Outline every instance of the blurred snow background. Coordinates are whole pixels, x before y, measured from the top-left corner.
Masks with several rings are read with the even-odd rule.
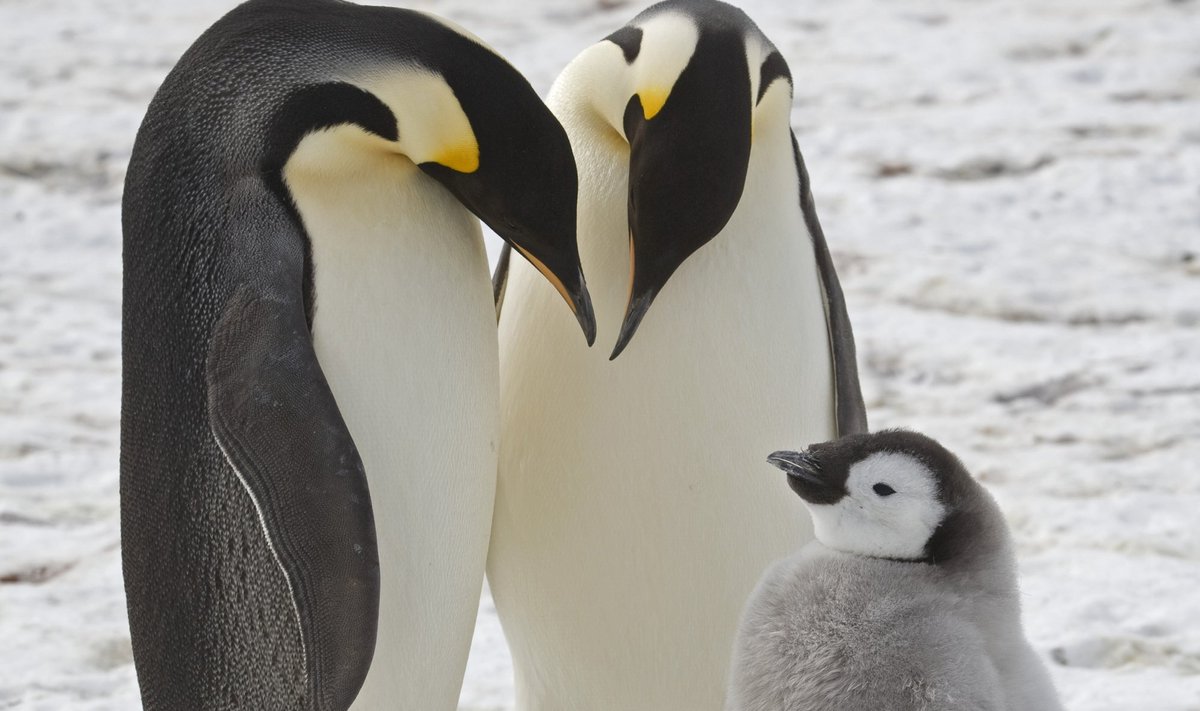
[[[784,52],[797,82],[793,121],[814,182],[818,208],[848,294],[873,426],[909,426],[927,431],[954,449],[999,498],[1018,540],[1028,630],[1071,710],[1200,710],[1200,186],[1200,2],[1193,0],[846,0],[836,3],[748,0],[741,3]],[[0,0],[0,466],[0,709],[138,709],[119,567],[117,472],[120,286],[119,203],[124,167],[145,106],[173,62],[199,33],[233,5],[227,0]],[[617,28],[644,6],[622,0],[427,0],[413,4],[466,25],[510,58],[542,93],[573,54]],[[504,709],[512,702],[511,670],[490,598],[485,597],[462,699],[464,709]]]

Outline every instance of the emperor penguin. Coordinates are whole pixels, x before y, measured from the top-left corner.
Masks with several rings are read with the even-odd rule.
[[[1015,560],[1007,527],[996,503],[953,454],[932,439],[911,431],[890,430],[814,445],[804,452],[775,452],[768,459],[787,473],[789,485],[806,504],[815,524],[816,540],[769,569],[747,604],[737,640],[727,709],[734,711],[1057,711],[1062,708],[1043,664],[1028,643],[1022,630]]]
[[[567,301],[590,342],[595,324],[575,245],[577,173],[566,133],[523,77],[477,37],[424,13],[326,0],[250,0],[219,20],[184,55],[153,99],[134,146],[123,197],[124,283],[121,473],[123,564],[135,661],[145,709],[414,709],[456,708],[485,567],[493,506],[498,438],[498,358],[494,303],[478,216],[524,255]]]
[[[582,346],[532,269],[516,261],[498,273],[502,421],[497,501],[488,569],[490,585],[514,659],[517,711],[717,711],[722,708],[729,658],[740,612],[763,569],[812,535],[799,502],[779,498],[768,482],[744,475],[778,442],[797,435],[819,441],[867,429],[851,330],[841,290],[815,210],[807,174],[789,124],[793,83],[783,56],[744,13],[717,0],[670,0],[652,7],[574,59],[554,83],[546,103],[566,127],[581,176],[578,240],[602,339],[616,344],[613,361]]]

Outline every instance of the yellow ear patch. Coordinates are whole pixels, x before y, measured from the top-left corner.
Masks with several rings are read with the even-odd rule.
[[[445,147],[434,156],[433,161],[459,172],[464,173],[473,173],[479,168],[479,147],[473,140],[467,143],[462,143]]]
[[[647,88],[637,92],[642,104],[645,119],[649,120],[659,113],[669,97],[670,89]]]
[[[415,164],[434,162],[461,173],[472,173],[479,169],[480,148],[470,122],[452,89],[441,75],[421,68],[399,65],[393,66],[371,67],[352,79],[352,83],[373,95],[385,104],[396,118],[399,139],[391,150],[403,154]]]
[[[631,68],[627,89],[634,89],[640,98],[645,119],[650,121],[661,112],[680,77],[691,61],[699,42],[699,28],[691,18],[677,12],[663,12],[637,23],[642,32],[642,40],[639,53]],[[622,114],[615,126],[623,126],[623,112],[629,97],[628,93],[620,108]]]

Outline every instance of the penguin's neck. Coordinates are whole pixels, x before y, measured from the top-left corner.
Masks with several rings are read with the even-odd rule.
[[[575,96],[563,96],[556,85],[547,101],[567,131],[578,168],[580,199],[578,203],[579,246],[583,271],[587,278],[597,322],[599,348],[611,347],[623,317],[629,290],[629,231],[626,210],[611,210],[612,205],[623,205],[627,203],[629,147],[624,138],[598,115],[579,106]],[[568,88],[561,91],[571,91],[572,84],[560,81]]]
[[[495,319],[486,255],[478,222],[450,193],[411,162],[354,127],[342,126],[305,137],[283,172],[311,245],[315,307],[312,332],[316,355],[363,461],[372,498],[381,568],[380,621],[374,661],[355,708],[371,709],[397,703],[413,708],[439,708],[456,698],[471,634],[490,529],[498,422],[498,360]]]
[[[411,373],[434,373],[478,360],[494,361],[494,346],[485,346],[482,357],[471,353],[494,340],[486,255],[478,221],[443,187],[399,153],[381,150],[379,140],[352,126],[342,126],[306,136],[291,157],[283,173],[310,242],[315,303],[312,330],[318,357],[343,411],[351,404],[374,402],[387,414],[404,407],[439,409],[436,396],[422,402],[388,402],[397,388],[416,395],[429,375],[414,380]]]

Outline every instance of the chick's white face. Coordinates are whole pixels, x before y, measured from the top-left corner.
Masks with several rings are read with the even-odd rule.
[[[807,504],[813,518],[816,538],[827,547],[845,552],[875,557],[905,559],[917,559],[925,557],[925,546],[946,513],[938,498],[938,489],[934,475],[924,464],[909,455],[880,451],[850,466],[845,486],[847,494],[833,504]]]

